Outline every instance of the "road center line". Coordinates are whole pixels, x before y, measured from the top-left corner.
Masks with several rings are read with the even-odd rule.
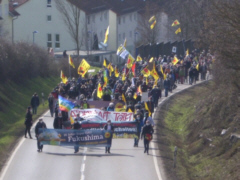
[[[80,169],[81,173],[80,180],[84,180],[85,178],[84,173],[85,169],[85,165],[86,157],[87,147],[84,147],[84,151],[83,152],[84,156],[82,160],[81,167],[81,171]]]

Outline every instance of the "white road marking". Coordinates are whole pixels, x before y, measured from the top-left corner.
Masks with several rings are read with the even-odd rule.
[[[13,155],[11,155],[9,160],[7,160],[5,168],[3,168],[3,170],[0,176],[0,180],[3,180],[6,173],[9,168],[9,167],[12,162],[12,161],[14,158],[18,150],[24,142],[26,140],[23,136],[20,141],[12,154]],[[38,121],[36,121],[32,126],[31,130],[34,128]],[[49,110],[43,115],[44,117],[49,111]]]
[[[86,157],[87,147],[84,147],[84,151],[83,152],[84,156],[82,160],[81,169],[81,175],[80,180],[84,180],[85,178],[84,172],[85,170],[85,165]]]
[[[162,180],[161,174],[159,169],[160,169],[158,165],[157,160],[156,154],[155,147],[154,143],[150,143],[150,145],[152,149],[153,155],[153,159],[155,168],[158,178],[158,180]]]

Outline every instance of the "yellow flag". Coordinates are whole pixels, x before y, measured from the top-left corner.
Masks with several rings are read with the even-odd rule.
[[[152,57],[149,61],[149,62],[153,62],[154,58]]]
[[[103,64],[104,67],[107,67],[106,59],[104,59]]]
[[[167,76],[164,72],[163,76],[164,80],[168,77]]]
[[[146,85],[148,85],[148,78],[146,78]]]
[[[126,104],[126,99],[124,93],[122,93],[122,99]]]
[[[115,67],[115,72],[114,70],[115,77],[119,77],[119,73],[117,69],[117,67]]]
[[[175,32],[175,34],[181,33],[181,28],[178,28]]]
[[[177,20],[175,20],[172,24],[172,26],[175,26],[180,25],[179,21]]]
[[[162,74],[164,74],[163,69],[161,64],[160,66],[160,70]]]
[[[100,82],[98,85],[97,93],[97,97],[101,99],[103,94],[102,88]]]
[[[156,20],[151,24],[150,28],[153,29],[155,26],[157,22]]]
[[[109,25],[105,33],[104,45],[105,44],[106,44],[108,40],[109,32]]]
[[[126,80],[126,76],[124,72],[122,75],[122,81],[125,81]]]
[[[196,66],[196,68],[199,72],[199,62]]]
[[[132,113],[132,111],[130,107],[127,112]]]
[[[74,68],[75,68],[75,64],[74,66],[73,61],[71,55],[69,55],[69,64]]]
[[[90,66],[85,59],[83,59],[80,64],[78,68],[78,74],[82,76],[83,78],[84,76],[90,68]]]
[[[136,99],[137,99],[137,94],[135,92],[133,98]]]
[[[150,116],[151,116],[151,112],[147,104],[147,102],[145,102],[144,105],[145,105],[145,109],[148,111],[149,115]]]
[[[125,38],[123,46],[126,48],[127,43],[127,39]]]
[[[111,75],[114,70],[110,62],[108,66],[107,67],[107,69],[109,70],[110,78],[111,76]]]
[[[61,69],[60,79],[61,78],[63,83],[66,84],[68,80],[67,78],[62,71]]]
[[[117,50],[116,54],[119,55],[125,48],[121,45],[120,45]]]
[[[142,61],[142,57],[141,59],[140,55],[138,55],[136,61]]]
[[[156,20],[155,16],[153,16],[149,19],[149,23],[150,23],[155,20]]]
[[[189,54],[189,49],[187,49],[186,52],[186,56],[190,55]]]

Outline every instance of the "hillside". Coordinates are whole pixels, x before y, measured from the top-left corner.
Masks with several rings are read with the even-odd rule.
[[[240,166],[239,162],[240,158],[240,143],[239,139],[240,135],[240,127],[239,120],[240,118],[239,99],[232,94],[231,91],[220,91],[212,81],[187,90],[172,97],[160,107],[160,111],[157,112],[156,116],[158,120],[158,136],[159,144],[158,144],[165,166],[165,168],[168,173],[168,179],[179,180],[195,179],[214,180],[224,179],[233,180],[240,179],[239,170]],[[176,168],[173,168],[173,155],[175,146],[179,147],[178,148]]]

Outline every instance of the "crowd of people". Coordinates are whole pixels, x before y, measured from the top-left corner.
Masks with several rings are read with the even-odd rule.
[[[55,129],[59,129],[63,128],[65,123],[69,122],[68,113],[59,110],[57,98],[59,94],[75,103],[75,108],[86,109],[90,108],[89,107],[88,101],[108,101],[110,102],[108,107],[102,107],[103,110],[110,111],[114,111],[114,102],[116,101],[125,103],[125,112],[134,112],[134,119],[138,125],[138,132],[137,136],[134,140],[134,146],[138,147],[139,138],[144,137],[144,142],[145,150],[144,152],[148,153],[148,143],[150,142],[153,131],[154,122],[151,116],[158,105],[158,101],[163,95],[163,90],[166,98],[179,84],[195,84],[197,80],[207,80],[207,70],[211,74],[214,59],[211,54],[204,51],[200,53],[196,49],[184,57],[179,57],[179,60],[176,64],[172,63],[174,56],[161,56],[153,58],[150,63],[150,58],[144,58],[140,61],[135,62],[135,71],[133,74],[131,69],[126,62],[125,66],[117,71],[121,73],[117,77],[114,70],[109,73],[110,69],[108,67],[104,67],[95,75],[88,74],[84,77],[81,76],[77,79],[73,78],[68,80],[67,84],[59,83],[48,96],[49,107],[52,118],[55,114],[53,126]],[[152,76],[145,77],[141,70],[147,67],[149,71],[153,71],[154,68],[157,73],[158,79]],[[108,71],[108,83],[106,84],[104,77],[104,71]],[[142,92],[147,92],[148,98],[142,101]],[[98,97],[99,83],[102,90],[102,96]],[[106,152],[110,152],[110,149],[106,149]],[[114,64],[109,63],[113,68]],[[74,125],[73,128],[80,127]],[[77,147],[74,152],[78,152]],[[79,116],[76,123],[80,120]],[[141,91],[138,90],[140,86]]]

